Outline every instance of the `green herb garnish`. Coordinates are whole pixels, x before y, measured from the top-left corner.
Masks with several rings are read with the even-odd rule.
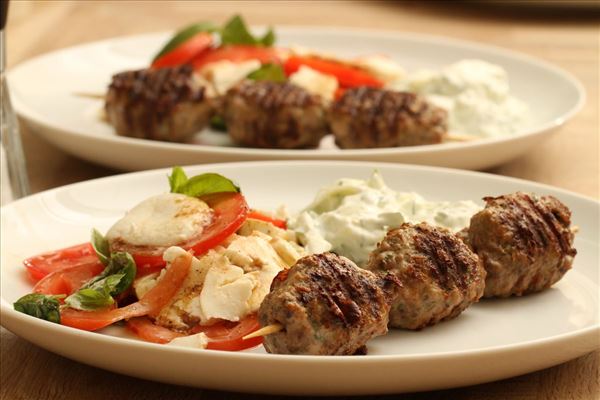
[[[109,264],[110,255],[109,244],[107,239],[97,230],[93,228],[91,239],[91,243],[97,255],[100,260],[105,266]]]
[[[258,81],[264,81],[285,82],[287,78],[283,69],[281,65],[272,63],[266,63],[268,64],[263,64],[260,68],[250,73],[247,77],[248,79]]]
[[[118,252],[111,254],[108,265],[101,273],[88,281],[76,292],[72,294],[65,299],[65,304],[70,307],[81,310],[94,310],[108,307],[114,303],[114,297],[122,293],[130,287],[136,275],[136,266],[131,254],[124,252]]]
[[[262,38],[257,38],[250,33],[243,19],[238,15],[236,15],[230,19],[221,30],[221,45],[256,45],[268,47],[272,46],[276,38],[273,29],[270,27]]]
[[[60,324],[60,304],[59,300],[65,296],[63,295],[47,295],[35,293],[31,293],[20,298],[13,305],[15,310],[37,318]]]
[[[214,193],[229,192],[240,192],[240,188],[231,180],[217,173],[207,173],[198,175],[188,178],[181,167],[174,167],[171,174],[168,178],[172,193],[178,193],[187,195],[193,197],[198,197]]]

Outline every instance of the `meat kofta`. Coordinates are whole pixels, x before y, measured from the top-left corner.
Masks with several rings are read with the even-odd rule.
[[[314,148],[318,146],[320,141],[327,133],[327,129],[324,106],[320,97],[312,94],[300,87],[287,82],[282,83],[267,81],[244,81],[228,91],[223,101],[222,111],[229,135],[233,142],[239,145],[248,147],[290,149]]]
[[[258,314],[260,325],[265,326],[277,324],[282,325],[282,330],[264,337],[264,347],[269,353],[319,355],[350,355],[364,352],[367,341],[376,336],[382,335],[387,332],[389,300],[399,288],[399,282],[392,274],[376,275],[371,272],[359,268],[349,259],[330,253],[324,253],[303,257],[290,269],[283,272],[273,281],[271,291],[262,302]]]
[[[395,297],[391,306],[389,321],[390,327],[410,329],[420,329],[457,316],[470,305],[480,299],[484,293],[485,272],[476,254],[472,252],[466,244],[450,231],[423,223],[415,225],[404,223],[399,228],[390,230],[371,255],[365,268],[376,273],[391,272],[398,278],[401,284],[399,292]]]
[[[432,105],[416,94],[363,87],[348,90],[336,101],[332,104],[328,117],[330,128],[335,137],[336,144],[342,149],[363,148],[375,148],[422,145],[440,143],[447,132],[447,111]]]
[[[481,259],[487,272],[485,291],[484,297],[507,297],[513,295],[518,296],[547,289],[561,279],[572,266],[573,260],[577,252],[573,246],[574,234],[570,227],[571,211],[561,202],[552,196],[538,196],[521,192],[495,197],[485,197],[486,208],[472,217],[468,234],[468,242]]]
[[[186,140],[206,126],[214,110],[213,103],[208,94],[208,89],[200,77],[195,75],[191,66],[185,65],[180,67],[127,71],[114,75],[106,97],[105,108],[108,120],[115,128],[118,135],[166,141],[181,142]]]

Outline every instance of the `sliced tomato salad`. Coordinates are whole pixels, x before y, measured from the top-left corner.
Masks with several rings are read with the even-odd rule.
[[[221,61],[230,61],[235,63],[239,63],[250,60],[255,59],[261,62],[261,64],[270,63],[282,63],[276,49],[271,47],[267,47],[250,45],[227,45],[200,54],[191,61],[192,66],[197,70],[210,63]]]
[[[191,265],[192,255],[188,253],[175,259],[155,286],[146,293],[139,301],[124,307],[106,310],[90,311],[82,311],[69,308],[65,308],[61,310],[61,324],[84,330],[93,331],[100,329],[119,321],[126,319],[148,315],[154,315],[160,311],[166,305],[179,289],[188,274]]]
[[[229,351],[239,351],[257,346],[262,343],[262,337],[252,338],[244,340],[244,336],[257,330],[260,328],[256,314],[252,314],[237,322],[221,321],[209,326],[198,326],[192,329],[190,335],[202,332],[209,338],[207,349]],[[186,336],[185,334],[173,331],[161,326],[156,325],[149,318],[135,318],[128,321],[127,327],[139,337],[146,341],[163,344],[167,343],[176,338]]]
[[[337,79],[340,86],[346,88],[365,86],[379,88],[383,87],[383,82],[373,76],[364,70],[341,63],[316,57],[308,57],[290,56],[284,64],[284,70],[287,76],[291,75],[297,71],[304,65],[322,73],[334,76]]]
[[[83,264],[98,262],[98,258],[90,242],[81,244],[54,251],[44,253],[24,260],[23,263],[27,270],[29,276],[35,283],[51,273]]]

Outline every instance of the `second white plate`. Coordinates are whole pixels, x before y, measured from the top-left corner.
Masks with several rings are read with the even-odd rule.
[[[35,195],[3,207],[1,215],[1,324],[14,333],[44,348],[78,361],[117,372],[159,381],[221,390],[304,395],[354,395],[437,389],[479,383],[522,374],[554,365],[582,355],[598,347],[599,321],[598,279],[599,243],[597,222],[600,217],[600,208],[597,202],[557,189],[529,182],[484,174],[434,168],[365,163],[313,162],[264,162],[256,163],[200,166],[188,169],[190,175],[210,171],[221,173],[239,182],[251,206],[271,210],[284,203],[292,210],[299,210],[311,201],[319,187],[330,184],[341,177],[366,178],[378,167],[391,188],[401,191],[415,191],[432,200],[480,199],[487,195],[496,195],[520,190],[554,195],[569,206],[573,213],[573,223],[580,228],[575,243],[578,253],[572,270],[552,288],[540,293],[519,298],[484,300],[470,307],[457,318],[417,332],[394,330],[369,342],[367,356],[298,356],[266,354],[263,348],[237,353],[179,348],[140,342],[122,327],[114,326],[97,333],[85,332],[33,318],[12,310],[12,302],[32,290],[21,262],[25,257],[44,251],[87,241],[92,226],[104,232],[127,210],[145,198],[168,190],[167,169],[118,176],[72,185]]]
[[[311,27],[307,28],[277,27],[278,43],[284,46],[297,44],[346,57],[378,53],[389,55],[409,71],[419,68],[438,68],[466,58],[475,58],[498,64],[507,70],[513,93],[529,105],[532,115],[531,121],[517,134],[503,138],[479,140],[467,143],[450,143],[434,145],[378,149],[340,150],[328,143],[315,150],[281,150],[241,148],[228,146],[227,134],[205,131],[195,137],[195,144],[177,144],[116,136],[111,126],[99,119],[102,101],[76,97],[74,92],[104,93],[112,75],[119,71],[146,67],[152,56],[168,37],[168,33],[144,35],[112,39],[65,49],[34,58],[12,69],[9,75],[11,93],[15,108],[21,117],[46,139],[66,151],[90,161],[125,170],[137,170],[189,164],[257,160],[290,159],[317,159],[362,160],[411,163],[470,169],[487,168],[507,161],[525,152],[574,115],[584,102],[584,92],[581,85],[569,74],[549,64],[521,54],[478,44],[432,36],[352,29]]]

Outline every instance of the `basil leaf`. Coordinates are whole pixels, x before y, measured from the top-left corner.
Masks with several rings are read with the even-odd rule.
[[[81,310],[94,310],[107,307],[111,305],[115,302],[114,297],[128,289],[131,285],[136,275],[136,266],[132,256],[128,253],[122,252],[112,253],[109,263],[102,273],[87,282],[76,292],[72,294],[65,299],[65,304],[70,307]]]
[[[36,293],[32,293],[24,296],[17,300],[13,305],[15,310],[37,318],[60,324],[60,303],[58,299],[64,296],[50,296]]]
[[[263,65],[258,69],[250,73],[246,78],[257,81],[264,81],[285,82],[287,78],[282,67],[278,64],[269,63]]]
[[[154,57],[151,62],[154,62],[162,56],[170,52],[195,35],[201,32],[205,32],[210,33],[218,31],[218,27],[210,22],[201,22],[186,27],[175,34],[163,47]]]
[[[90,311],[105,308],[112,305],[115,301],[111,294],[111,293],[115,291],[125,274],[114,274],[95,282],[87,288],[83,288],[72,294],[65,299],[65,304],[70,307],[73,308],[86,311]]]
[[[108,240],[97,230],[93,228],[92,232],[91,243],[99,259],[105,266],[109,264],[110,253]]]
[[[215,130],[224,132],[228,129],[227,128],[225,121],[223,117],[218,115],[214,115],[210,120],[210,127]]]
[[[127,290],[135,278],[137,270],[135,262],[130,254],[125,252],[116,252],[111,255],[109,263],[105,269],[98,275],[86,282],[80,289],[96,287],[97,282],[103,281],[111,276],[118,274],[122,276],[121,280],[115,288],[112,288],[109,294],[115,296]]]
[[[275,43],[276,39],[276,37],[274,31],[270,26],[266,34],[259,41],[262,45],[266,47],[270,47]]]
[[[133,258],[129,253],[123,252],[117,252],[112,255],[110,263],[114,271],[118,271],[118,274],[122,276],[116,286],[111,291],[111,295],[115,296],[124,292],[131,286],[136,276],[137,270],[135,262]]]
[[[240,188],[231,180],[217,173],[206,173],[198,175],[188,179],[184,182],[180,176],[185,176],[180,167],[174,167],[172,174],[169,178],[172,193],[178,193],[187,195],[193,197],[198,197],[214,193],[231,192],[237,193],[240,192]]]
[[[251,34],[241,16],[236,15],[230,19],[221,30],[221,45],[260,45],[269,47],[273,45],[275,41],[275,35],[271,27],[261,39],[256,38]]]
[[[183,187],[188,180],[187,176],[182,168],[178,166],[173,167],[171,175],[168,176],[170,187],[172,193],[179,193],[180,188]]]

